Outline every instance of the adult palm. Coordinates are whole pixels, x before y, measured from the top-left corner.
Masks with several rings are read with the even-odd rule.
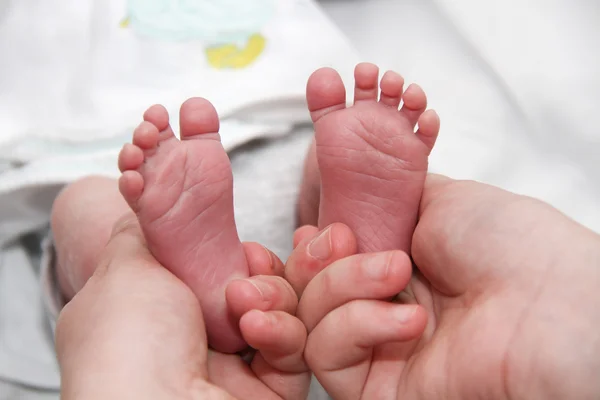
[[[334,398],[354,399],[509,399],[596,398],[600,392],[596,376],[600,372],[599,297],[597,293],[600,277],[597,267],[600,254],[599,237],[541,202],[474,182],[462,182],[431,175],[427,182],[421,205],[420,218],[412,243],[412,255],[417,268],[407,286],[401,277],[407,263],[394,256],[386,276],[374,283],[354,264],[352,257],[335,262],[317,275],[307,286],[300,301],[299,314],[310,332],[305,357],[316,376]],[[400,284],[406,286],[397,299],[401,304],[391,304],[384,298]],[[318,294],[328,292],[328,298]]]

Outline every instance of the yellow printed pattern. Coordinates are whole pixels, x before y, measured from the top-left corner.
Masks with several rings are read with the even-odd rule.
[[[266,40],[263,35],[257,33],[250,36],[245,47],[241,48],[234,44],[228,44],[220,46],[211,47],[206,49],[206,54],[208,62],[211,66],[217,69],[238,69],[246,67],[253,63],[263,52],[266,44]]]

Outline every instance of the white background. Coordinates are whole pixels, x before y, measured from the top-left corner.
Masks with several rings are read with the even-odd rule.
[[[431,170],[460,178],[480,180],[543,199],[596,231],[600,231],[600,26],[600,3],[592,0],[349,0],[330,0],[319,2],[357,48],[364,60],[378,63],[384,69],[393,69],[404,75],[407,81],[420,83],[428,94],[431,106],[438,111],[442,119],[442,133],[431,159]]]

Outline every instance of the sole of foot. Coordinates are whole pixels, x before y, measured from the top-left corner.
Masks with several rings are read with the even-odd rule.
[[[378,66],[363,62],[355,68],[354,105],[346,107],[346,91],[342,79],[335,70],[324,68],[313,73],[307,84],[307,102],[315,128],[316,156],[320,178],[320,192],[318,224],[321,229],[338,221],[349,226],[357,236],[359,251],[366,252],[399,249],[410,253],[411,239],[417,220],[419,204],[428,166],[428,157],[433,148],[439,131],[440,121],[434,110],[427,110],[426,94],[414,83],[404,90],[404,79],[395,72],[387,71],[380,80]]]
[[[233,206],[233,179],[229,159],[220,141],[218,115],[211,103],[201,98],[193,98],[186,101],[180,108],[180,140],[176,138],[169,123],[169,116],[165,108],[159,105],[149,108],[144,115],[144,120],[134,131],[132,143],[124,146],[119,157],[119,167],[122,173],[119,183],[120,191],[129,205],[137,215],[149,248],[158,261],[191,288],[202,305],[210,345],[217,350],[224,352],[237,352],[246,346],[239,332],[237,324],[228,314],[225,299],[225,286],[233,279],[248,277],[248,269],[244,251],[235,226]]]

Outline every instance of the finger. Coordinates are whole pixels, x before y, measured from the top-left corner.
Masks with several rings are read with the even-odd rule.
[[[447,185],[457,181],[443,175],[431,173],[428,173],[425,182],[425,184],[419,210],[419,216],[421,216],[428,207],[437,196]]]
[[[301,298],[297,315],[305,324],[309,332],[331,311],[348,302],[359,299],[371,299],[376,300],[385,299],[393,296],[404,289],[410,280],[412,269],[412,265],[408,256],[399,250],[378,253],[360,254],[337,261],[317,275],[308,285]]]
[[[306,356],[312,369],[317,366],[321,369],[329,370],[342,369],[360,362],[365,356],[370,356],[371,348],[385,343],[410,341],[418,338],[425,328],[427,320],[427,312],[419,305],[405,305],[373,300],[357,300],[346,304],[328,314],[310,334],[306,348]]]
[[[235,280],[229,283],[226,289],[226,299],[229,311],[234,317],[239,319],[246,313],[251,310],[270,311],[281,311],[295,315],[298,303],[298,299],[295,293],[289,284],[283,278],[276,276],[256,276],[240,280]]]
[[[269,367],[284,372],[306,372],[307,368],[303,359],[303,351],[305,346],[307,334],[304,326],[300,320],[290,314],[280,311],[263,312],[256,310],[252,310],[244,315],[240,321],[240,328],[244,338],[250,346],[260,351],[261,356]]]
[[[244,242],[243,245],[249,268],[249,272],[250,276],[261,275],[270,275],[283,276],[284,272],[284,264],[276,255],[265,247],[255,242]]]
[[[305,240],[314,238],[319,232],[317,226],[306,225],[299,228],[294,232],[293,241],[293,248],[295,249],[299,243]]]
[[[399,349],[389,349],[390,353],[402,350],[402,346],[412,346],[412,341],[421,335],[427,322],[427,313],[420,305],[407,305],[368,300],[358,300],[346,304],[328,314],[309,335],[305,351],[306,362],[330,395],[334,398],[356,398],[355,393],[360,393],[369,375],[373,353],[373,347],[386,344],[399,347]]]
[[[347,226],[339,223],[335,223],[326,228],[313,238],[308,237],[301,241],[289,257],[285,266],[285,278],[291,285],[299,297],[300,297],[306,286],[320,271],[333,262],[357,253],[357,244],[355,236]]]
[[[237,399],[260,400],[273,397],[270,389],[257,378],[246,362],[242,360],[239,356],[219,353],[210,351],[209,355],[208,370],[209,380],[217,386],[225,390]]]
[[[248,364],[242,360],[239,356],[210,352],[209,355],[209,375],[210,381],[220,388],[222,388],[237,399],[252,400],[260,400],[278,398],[293,400],[304,400],[310,384],[310,373],[291,374],[279,373],[275,372],[275,376],[281,376],[281,385],[286,390],[282,393],[278,393],[279,397],[275,396],[272,389],[263,381],[264,376],[257,376]]]
[[[275,392],[284,398],[288,398],[290,389],[297,388],[298,392],[294,397],[301,398],[306,398],[310,381],[310,374],[303,356],[307,335],[306,330],[301,321],[289,314],[279,311],[263,312],[254,310],[245,314],[240,321],[240,328],[243,336],[249,345],[258,350],[251,364],[251,368],[260,379]]]

